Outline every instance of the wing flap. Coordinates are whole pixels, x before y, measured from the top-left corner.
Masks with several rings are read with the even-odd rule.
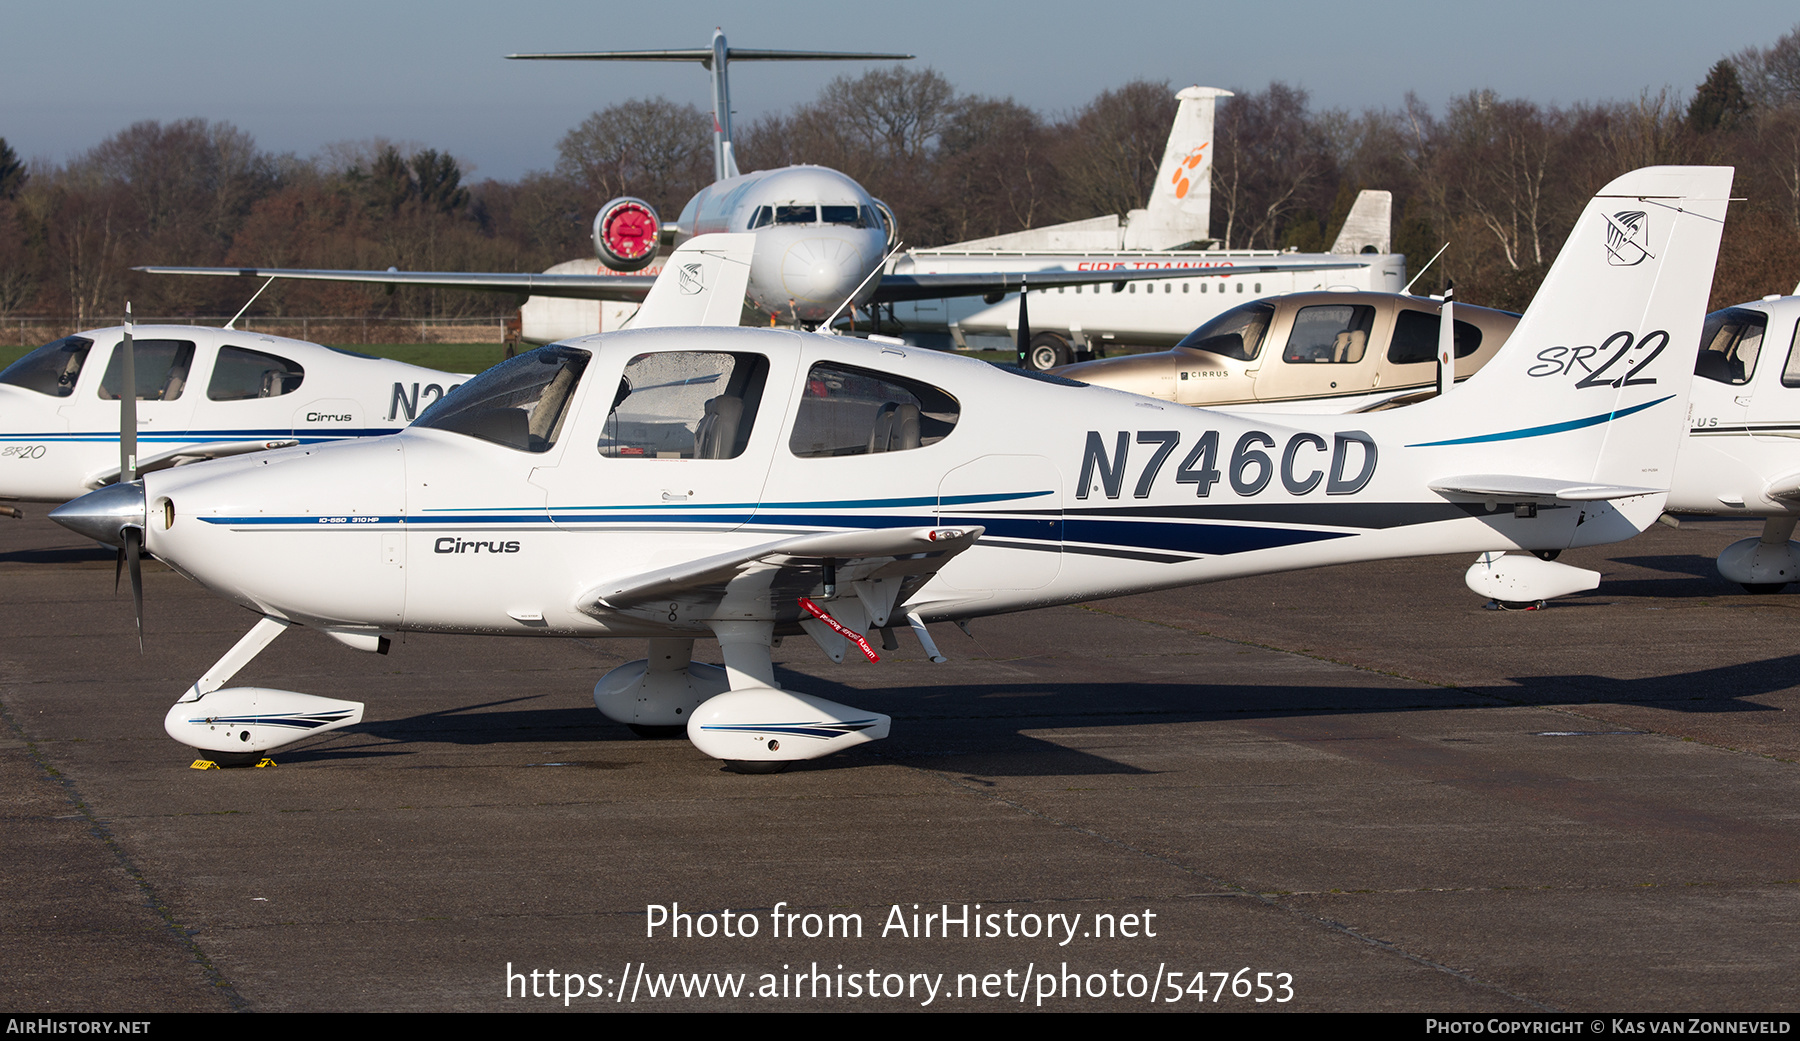
[[[661,618],[670,604],[682,605],[676,613],[693,619],[732,596],[735,616],[747,605],[759,602],[767,606],[750,611],[785,619],[799,614],[787,593],[798,588],[811,589],[822,583],[828,563],[846,593],[858,582],[933,574],[957,554],[972,546],[985,530],[979,527],[918,527],[870,529],[798,536],[606,582],[579,595],[577,608],[596,617],[611,613],[638,613],[647,607]]]

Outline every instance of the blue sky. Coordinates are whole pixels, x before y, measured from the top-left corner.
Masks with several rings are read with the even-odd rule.
[[[737,47],[911,51],[965,92],[1010,97],[1051,116],[1078,106],[1102,90],[1139,78],[1257,89],[1276,79],[1308,89],[1315,108],[1396,107],[1410,89],[1438,110],[1447,99],[1480,87],[1545,103],[1632,98],[1667,87],[1688,93],[1717,59],[1749,45],[1766,46],[1800,22],[1793,3],[1727,0],[1701,5],[1653,0],[1631,3],[1515,2],[1476,4],[1274,2],[1042,1],[1031,6],[925,0],[874,7],[818,2],[642,4],[445,0],[433,3],[326,0],[284,5],[167,0],[158,3],[32,1],[7,5],[5,58],[0,59],[0,132],[23,157],[62,163],[136,120],[199,117],[236,123],[268,150],[311,155],[326,144],[381,136],[447,150],[487,176],[509,179],[553,165],[557,140],[591,111],[628,98],[657,95],[706,107],[709,87],[700,66],[507,62],[505,52],[705,46],[717,24]],[[828,78],[866,65],[785,63],[733,66],[732,88],[740,122],[811,99]]]

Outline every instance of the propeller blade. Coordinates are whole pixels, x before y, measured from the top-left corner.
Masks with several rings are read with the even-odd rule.
[[[1453,387],[1455,374],[1454,293],[1453,282],[1447,282],[1441,308],[1438,350],[1438,374],[1439,394],[1448,394]]]
[[[120,346],[121,360],[120,417],[120,484],[129,483],[136,479],[137,458],[135,353],[133,343],[133,321],[130,302],[125,308],[124,333]]]
[[[122,553],[128,560],[131,579],[134,608],[140,654],[144,653],[143,632],[143,593],[140,558],[142,546],[143,532],[135,527],[127,527],[122,530],[123,542]]]
[[[120,588],[122,576],[125,564],[126,553],[123,545],[121,545],[116,556],[115,571],[115,596]]]
[[[1022,283],[1019,301],[1019,315],[1017,339],[1017,365],[1022,369],[1029,367],[1029,356],[1031,336],[1028,317],[1027,298],[1029,290],[1028,284]]]

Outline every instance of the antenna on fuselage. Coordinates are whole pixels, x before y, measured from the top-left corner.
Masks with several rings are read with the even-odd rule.
[[[767,50],[729,48],[721,28],[716,28],[709,48],[697,49],[510,54],[507,59],[523,60],[620,61],[698,61],[711,72],[713,85],[713,116],[715,147],[715,181],[739,175],[732,144],[730,99],[727,69],[730,61],[889,60],[911,60],[915,55],[891,53]]]

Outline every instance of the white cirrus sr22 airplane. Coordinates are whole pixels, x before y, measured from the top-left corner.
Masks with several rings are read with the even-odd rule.
[[[1692,366],[1732,180],[1729,168],[1659,167],[1620,176],[1589,203],[1529,310],[1499,355],[1453,394],[1394,411],[1348,416],[1232,416],[879,342],[742,328],[632,330],[548,347],[489,369],[397,436],[276,451],[160,472],[89,494],[52,515],[73,530],[146,551],[261,617],[248,634],[184,693],[165,719],[169,734],[215,759],[246,757],[361,719],[361,704],[226,683],[286,627],[307,624],[371,652],[402,632],[649,638],[651,654],[600,679],[594,700],[606,715],[645,730],[681,727],[701,750],[746,770],[769,770],[887,735],[889,718],[780,687],[770,660],[774,637],[807,633],[835,658],[876,631],[908,626],[937,658],[926,624],[1327,564],[1431,554],[1596,545],[1633,536],[1662,512],[1685,422]],[[1551,346],[1607,343],[1605,368],[1550,377],[1532,372]],[[723,668],[689,660],[696,637],[718,639]],[[1618,241],[1616,216],[1637,213],[1631,242]]]

